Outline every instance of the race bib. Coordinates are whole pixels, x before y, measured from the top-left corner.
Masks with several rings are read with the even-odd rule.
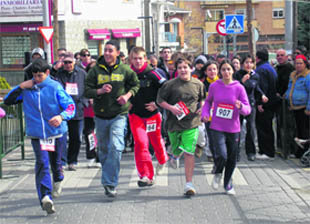
[[[42,152],[43,151],[47,151],[54,152],[55,150],[55,138],[49,138],[47,139],[40,139],[40,144]]]
[[[88,135],[89,145],[89,150],[91,151],[97,147],[97,140],[96,136],[94,132],[92,132],[92,133]]]
[[[218,106],[216,112],[216,116],[221,118],[228,119],[232,119],[234,106],[229,104],[218,104]]]
[[[149,120],[151,121],[147,121],[146,126],[146,132],[149,133],[147,132],[152,132],[156,131],[156,121],[154,120]]]
[[[68,94],[71,95],[78,95],[78,87],[77,83],[66,83],[66,89],[65,89]]]
[[[176,115],[177,119],[180,120],[184,118],[185,116],[189,114],[189,110],[186,106],[182,101],[180,101],[176,104],[174,105],[176,106],[180,109],[182,110],[182,114],[178,115]]]

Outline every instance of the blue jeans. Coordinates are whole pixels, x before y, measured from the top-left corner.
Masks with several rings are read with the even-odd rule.
[[[125,134],[125,130],[127,123],[127,115],[119,115],[112,119],[103,119],[95,116],[95,123],[96,133],[98,141],[98,154],[102,167],[102,176],[101,181],[104,186],[111,186],[116,187],[118,184],[118,179],[120,168],[120,162],[123,149],[124,151],[125,143],[124,138]]]
[[[214,158],[215,158],[214,162],[216,167],[215,174],[222,173],[225,167],[224,178],[224,188],[226,189],[228,184],[230,183],[232,175],[236,166],[237,159],[238,145],[239,137],[239,133],[232,133],[222,132],[211,129],[212,138],[214,146]]]
[[[49,164],[51,165],[51,169],[53,174],[53,181],[56,182],[62,181],[64,178],[63,171],[62,173],[61,155],[64,148],[66,148],[67,143],[66,139],[66,135],[63,136],[55,140],[55,152],[42,151],[41,148],[39,139],[31,139],[31,143],[35,154],[36,159],[35,166],[35,172],[36,186],[37,192],[40,202],[45,195],[48,195],[52,199],[51,193],[52,191],[52,185],[50,173],[49,168]]]

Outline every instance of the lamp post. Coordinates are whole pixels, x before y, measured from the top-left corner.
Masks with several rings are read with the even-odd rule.
[[[203,42],[202,48],[202,52],[205,53],[205,40],[204,29],[201,27],[191,27],[191,30],[200,30],[202,35],[202,44]]]
[[[155,53],[155,43],[154,39],[155,41],[154,30],[154,25],[153,16],[141,16],[137,18],[140,19],[151,19],[152,35],[152,53]]]

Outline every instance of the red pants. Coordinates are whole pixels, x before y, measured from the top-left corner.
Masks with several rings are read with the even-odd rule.
[[[129,114],[129,120],[132,134],[134,139],[134,143],[135,159],[138,174],[140,178],[145,177],[150,178],[148,179],[153,180],[154,174],[154,170],[151,156],[149,152],[149,140],[152,145],[154,149],[155,155],[159,163],[159,164],[163,164],[168,161],[168,157],[167,153],[165,149],[165,145],[161,133],[161,125],[162,119],[160,113],[158,113],[153,116],[148,118],[142,118],[134,114]]]

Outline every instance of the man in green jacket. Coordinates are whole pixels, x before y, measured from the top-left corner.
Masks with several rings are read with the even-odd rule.
[[[104,47],[104,55],[97,60],[97,63],[89,72],[85,82],[85,97],[94,99],[94,106],[96,133],[98,141],[99,157],[102,167],[102,176],[101,181],[105,190],[105,194],[109,197],[116,197],[116,188],[118,184],[118,179],[120,168],[120,163],[122,152],[125,146],[124,139],[125,131],[127,124],[127,115],[130,103],[128,101],[130,97],[135,95],[139,89],[139,80],[136,74],[129,66],[122,63],[119,57],[120,51],[120,46],[118,41],[114,40],[109,40]]]

